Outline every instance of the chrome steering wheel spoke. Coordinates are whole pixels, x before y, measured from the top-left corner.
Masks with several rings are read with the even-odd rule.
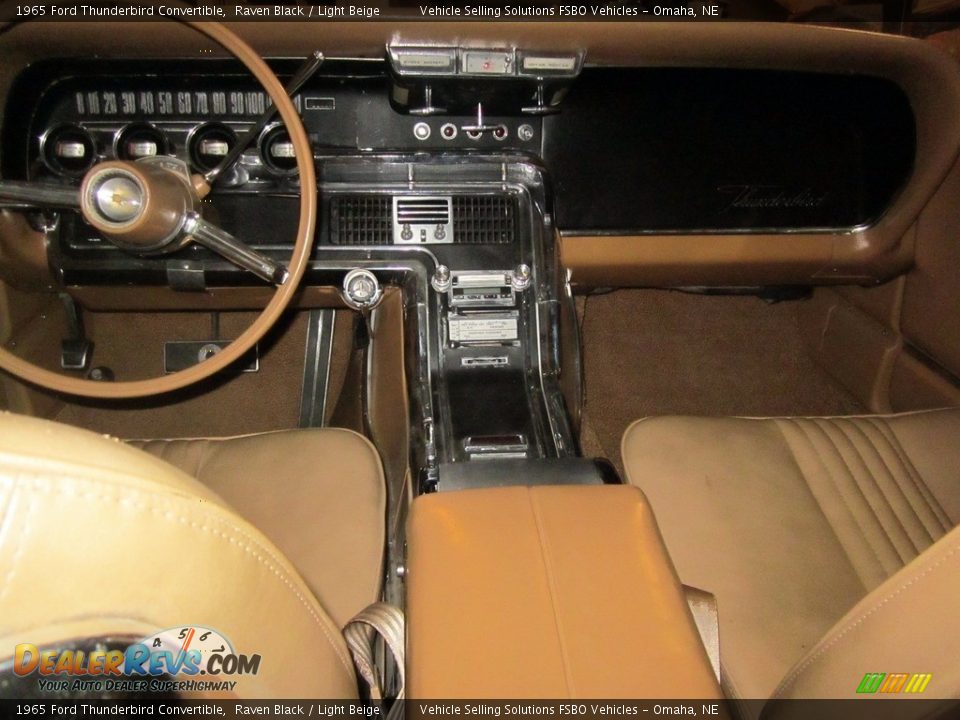
[[[0,207],[4,207],[22,209],[27,208],[61,208],[80,209],[80,195],[76,188],[37,182],[7,181],[0,181]]]
[[[205,220],[196,211],[187,215],[182,230],[195,242],[215,252],[236,265],[275,285],[283,285],[289,274],[286,267],[252,248],[223,229]]]
[[[139,164],[144,171],[150,165],[150,175],[139,175],[131,171],[138,166],[121,163],[103,163],[88,175],[82,190],[36,182],[0,181],[0,206],[20,209],[43,208],[70,208],[83,210],[86,218],[107,235],[108,239],[131,252],[171,252],[191,240],[212,250],[239,267],[274,285],[281,286],[290,274],[284,265],[259,252],[221,228],[203,219],[197,211],[188,208],[196,201],[188,172],[178,172],[172,158],[165,163]],[[143,246],[143,240],[136,237],[130,242],[128,226],[137,225],[147,209],[145,205],[147,194],[143,186],[152,176],[155,182],[164,182],[174,193],[159,216],[174,218],[180,213],[179,228],[171,226],[157,247]],[[157,232],[158,222],[150,224],[150,235]],[[163,189],[163,184],[154,187]]]

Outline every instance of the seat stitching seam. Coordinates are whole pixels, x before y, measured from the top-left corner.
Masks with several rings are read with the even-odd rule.
[[[35,490],[46,495],[79,497],[97,501],[104,501],[119,505],[126,505],[140,511],[145,511],[155,516],[168,521],[175,520],[183,524],[237,546],[274,574],[300,602],[325,636],[344,667],[353,675],[353,667],[335,644],[322,619],[310,605],[308,601],[290,580],[289,574],[278,561],[276,556],[271,550],[241,528],[231,524],[227,518],[218,518],[214,513],[206,512],[213,519],[225,525],[227,529],[246,542],[246,546],[237,542],[237,537],[232,537],[226,532],[197,522],[176,511],[168,510],[164,511],[145,502],[138,502],[131,494],[126,497],[89,491],[76,492],[65,488],[55,489],[49,486],[41,476],[30,478],[23,474],[21,478]],[[82,483],[85,481],[69,478],[64,479],[74,483]],[[272,565],[268,560],[273,560]]]
[[[208,451],[211,447],[210,443],[205,441],[201,441],[199,455],[195,474],[193,475],[199,480],[208,460]]]
[[[889,436],[889,440],[902,459],[909,472],[909,476],[922,494],[933,511],[941,525],[944,533],[948,532],[954,527],[939,501],[932,492],[913,462],[900,440],[893,431],[892,427],[887,423],[881,423],[877,420],[870,420],[883,428]]]
[[[914,557],[923,551],[913,540],[905,523],[896,511],[888,495],[880,484],[875,474],[871,472],[864,453],[858,448],[854,442],[852,433],[859,432],[866,442],[869,448],[873,449],[884,469],[896,485],[896,481],[891,470],[870,439],[854,424],[841,418],[831,422],[846,439],[866,470],[864,484],[870,484],[875,488],[894,523],[899,525],[905,539],[914,550]],[[891,532],[887,529],[879,511],[874,508],[874,513],[887,537],[891,537]],[[904,564],[912,558],[905,557],[891,539],[891,544],[904,561]],[[864,492],[865,499],[870,506],[869,500]]]
[[[793,419],[820,420],[839,418],[856,419],[874,418],[889,419],[922,415],[928,414],[933,415],[941,413],[956,413],[959,408],[955,406],[943,406],[938,408],[886,413],[831,415],[814,415],[792,416],[772,415],[760,416],[740,415],[730,416],[735,418],[757,422],[780,419],[784,420]]]
[[[737,683],[735,682],[727,669],[728,665],[721,659],[720,664],[721,678],[720,682],[721,686],[726,686],[728,697],[733,700],[738,700],[742,698],[742,693],[739,691]]]
[[[922,532],[926,534],[930,541],[926,548],[936,540],[924,522],[907,492],[908,486],[902,482],[892,465],[887,462],[880,450],[881,442],[886,444],[885,449],[892,451],[894,455],[898,455],[890,446],[886,438],[882,433],[878,433],[877,442],[871,439],[861,425],[854,423],[849,423],[850,428],[861,435],[874,451],[893,483],[895,488],[918,524]],[[925,547],[921,548],[912,538],[907,528],[906,523],[896,511],[895,507],[888,500],[894,515],[898,518],[907,535],[919,554]],[[889,498],[886,494],[877,482],[878,487],[885,498]],[[922,496],[919,501],[923,502]]]
[[[780,684],[770,699],[774,699],[781,695],[786,689],[792,683],[815,662],[819,659],[848,634],[865,622],[882,609],[888,603],[931,573],[938,569],[960,550],[959,544],[947,552],[940,560],[926,568],[913,578],[889,593],[868,610],[859,614],[857,618],[846,625],[846,627],[793,671]]]
[[[4,577],[3,585],[0,589],[0,602],[5,598],[11,585],[26,545],[24,539],[28,533],[30,521],[33,509],[33,498],[28,496],[26,500],[27,504],[22,517],[20,532],[14,535],[16,549],[11,558],[11,565]],[[18,494],[15,484],[10,493],[10,504],[4,518],[3,524],[6,525],[6,519],[12,516],[14,500]],[[11,533],[13,533],[12,520],[9,526]]]
[[[843,548],[843,544],[836,528],[832,525],[824,512],[820,501],[807,480],[804,472],[799,463],[794,446],[788,437],[782,425],[786,422],[790,422],[794,418],[772,418],[775,427],[778,431],[790,455],[793,465],[807,490],[820,512],[841,548]],[[813,443],[806,437],[800,439],[805,440],[813,449]],[[822,465],[818,456],[817,460]]]
[[[901,566],[907,561],[891,541],[884,525],[876,510],[869,501],[863,488],[852,468],[843,455],[839,442],[826,431],[825,426],[835,428],[851,446],[852,451],[860,457],[859,453],[842,430],[835,422],[836,418],[831,418],[812,422],[813,429],[824,438],[840,463],[867,512],[867,516],[874,519],[881,532],[881,540],[885,538],[888,544],[894,553],[901,561]],[[884,575],[888,577],[890,573],[885,566],[881,556],[867,536],[867,527],[858,521],[857,524],[860,529],[865,541],[874,548],[874,553],[879,561]],[[839,484],[834,482],[835,486],[839,489]]]
[[[366,441],[370,441],[365,436],[358,432],[347,428],[325,426],[321,428],[300,428],[294,429],[288,428],[260,431],[224,436],[190,436],[170,438],[145,438],[141,437],[131,438],[116,438],[125,443],[172,442],[181,442],[208,441],[213,443],[263,436],[292,433],[296,433],[321,431],[325,433],[335,433],[355,436]],[[114,437],[108,435],[104,437]]]
[[[243,538],[249,544],[239,547],[273,573],[291,592],[301,603],[324,634],[346,669],[352,673],[353,669],[337,648],[319,616],[304,597],[294,586],[284,569],[280,566],[274,553],[239,527],[230,524],[228,519],[219,518],[229,530]],[[128,499],[113,495],[100,495],[90,492],[80,494],[95,500],[104,500],[119,505],[127,505],[169,521],[176,520],[192,528],[219,538],[231,544],[237,544],[227,533],[191,520],[187,517],[174,511],[164,511],[144,503],[138,503],[132,498]],[[46,494],[69,495],[73,493],[42,488],[37,488]],[[274,566],[250,547],[255,546],[261,553],[274,561]]]
[[[877,550],[870,541],[861,522],[854,511],[837,483],[833,480],[833,476],[820,457],[816,450],[816,446],[808,430],[795,418],[784,418],[786,422],[794,424],[810,445],[813,455],[823,470],[827,480],[833,487],[853,523],[860,531],[864,544],[877,561],[882,573],[887,574],[884,564]],[[844,544],[837,528],[833,526],[828,515],[824,512],[821,504],[821,511],[836,535],[842,548]],[[801,475],[813,495],[817,497],[805,473],[801,471]]]
[[[7,521],[11,516],[16,487],[13,478],[5,477],[0,480],[2,484],[8,492],[6,496],[6,501],[4,505],[5,509],[3,516],[0,519],[0,538],[2,538],[2,533]]]
[[[538,541],[546,575],[557,636],[561,651],[561,656],[564,672],[564,678],[569,697],[575,697],[574,685],[570,665],[569,656],[564,639],[558,599],[559,595],[551,565],[549,545],[543,525],[538,503],[531,488],[527,488],[526,492],[536,528]]]
[[[949,532],[952,528],[944,510],[925,482],[900,441],[887,422],[881,422],[877,419],[869,418],[868,421],[878,429],[885,437],[906,468],[908,477],[929,507],[940,524],[944,533]]]
[[[881,539],[886,539],[889,546],[900,560],[902,565],[908,561],[890,538],[890,534],[878,511],[870,501],[864,489],[864,484],[872,482],[875,486],[877,484],[868,471],[867,474],[868,478],[863,483],[858,477],[851,465],[843,455],[839,442],[831,436],[824,427],[830,427],[837,431],[862,464],[866,465],[860,452],[844,430],[837,417],[818,421],[814,421],[813,425],[831,444],[835,453],[853,484],[870,516],[874,518],[881,532]],[[884,568],[885,575],[889,576],[890,572]],[[867,529],[863,528],[864,534]]]

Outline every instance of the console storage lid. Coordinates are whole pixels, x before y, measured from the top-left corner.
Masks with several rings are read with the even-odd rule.
[[[408,696],[416,699],[495,698],[681,698],[716,699],[722,696],[650,508],[640,490],[626,486],[543,486],[478,489],[419,496],[414,502],[408,526],[407,661]]]

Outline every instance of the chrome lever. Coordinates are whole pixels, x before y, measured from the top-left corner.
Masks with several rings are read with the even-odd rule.
[[[431,85],[427,84],[424,91],[424,105],[418,108],[414,108],[409,111],[411,115],[424,116],[434,115],[446,112],[445,108],[434,106],[432,96],[432,89]]]
[[[460,128],[465,132],[474,133],[494,132],[499,129],[500,125],[489,125],[485,124],[484,120],[482,103],[478,103],[475,124],[471,125],[465,125]]]
[[[241,136],[233,147],[224,157],[217,166],[203,174],[203,178],[208,185],[212,185],[223,172],[233,165],[251,143],[263,130],[276,114],[276,106],[271,104],[255,123]],[[315,73],[325,60],[323,53],[315,50],[300,67],[285,87],[285,91],[291,98]]]
[[[68,187],[37,182],[5,181],[0,181],[0,206],[22,208],[41,207],[78,209],[80,205],[79,193],[77,189]]]
[[[191,237],[196,242],[212,250],[238,266],[275,285],[282,285],[290,274],[284,265],[275,261],[250,247],[226,231],[202,219],[197,212],[188,213],[183,226],[183,232]]]

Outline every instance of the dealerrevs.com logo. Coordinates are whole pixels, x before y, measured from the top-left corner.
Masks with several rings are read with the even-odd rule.
[[[260,671],[261,655],[237,653],[229,640],[214,629],[201,626],[186,626],[167,629],[131,644],[124,649],[82,650],[41,649],[31,643],[18,644],[15,648],[13,670],[17,676],[40,675],[40,690],[61,691],[67,690],[151,692],[233,690],[238,681],[227,679],[233,676],[255,675]]]

